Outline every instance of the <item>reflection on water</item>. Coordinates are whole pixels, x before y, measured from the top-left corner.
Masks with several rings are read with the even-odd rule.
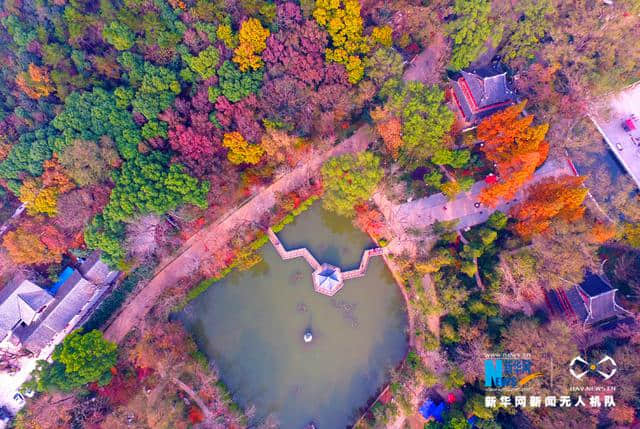
[[[326,262],[340,267],[345,271],[358,266],[364,249],[375,247],[375,245],[368,236],[355,228],[349,220],[322,209],[321,202],[316,202],[309,211],[296,218],[292,224],[288,225],[278,235],[281,242],[289,250],[301,247],[307,247],[320,263]]]
[[[248,272],[235,272],[214,286],[187,307],[181,317],[196,337],[204,352],[218,364],[223,381],[229,386],[239,404],[244,407],[256,405],[256,423],[271,413],[276,414],[283,428],[300,428],[312,420],[321,428],[343,428],[355,419],[358,409],[385,382],[389,369],[398,364],[406,350],[406,316],[401,296],[381,258],[372,258],[366,277],[347,281],[343,289],[333,298],[314,293],[311,281],[311,269],[302,258],[283,262],[269,243],[263,249],[264,261]],[[306,244],[320,261],[348,267],[357,265],[363,249],[371,245],[367,237],[352,227],[348,221],[328,214],[316,203],[309,212],[303,214],[279,235],[287,249]],[[313,342],[304,343],[302,336],[309,327],[313,332]]]

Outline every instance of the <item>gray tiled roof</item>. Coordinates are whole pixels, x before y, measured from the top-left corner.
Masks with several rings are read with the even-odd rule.
[[[587,309],[585,304],[578,291],[577,285],[567,290],[566,295],[573,310],[576,315],[577,319],[581,321],[585,321],[587,317]]]
[[[43,315],[39,324],[32,329],[25,329],[19,334],[25,347],[32,352],[36,353],[49,343],[57,333],[64,330],[72,319],[78,314],[82,308],[91,298],[95,292],[96,286],[82,277],[78,271],[75,271],[60,287],[55,297],[55,301],[47,309]]]
[[[590,300],[591,311],[589,319],[589,322],[594,323],[607,319],[616,315],[617,311],[615,304],[615,290],[610,290],[609,292],[601,294],[596,297],[592,297]]]
[[[83,262],[79,268],[80,274],[93,283],[100,285],[107,283],[114,279],[118,272],[110,269],[109,266],[104,263],[100,260],[100,252],[95,251]]]
[[[3,338],[21,321],[27,324],[31,323],[39,310],[44,306],[50,303],[54,299],[46,291],[28,280],[15,279],[0,290],[0,338]]]
[[[489,76],[483,76],[479,74],[462,71],[462,74],[479,108],[481,108],[495,104],[504,102],[512,99],[512,92],[508,89],[507,85],[505,72]]]

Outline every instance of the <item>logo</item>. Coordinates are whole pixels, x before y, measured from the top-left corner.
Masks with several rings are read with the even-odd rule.
[[[597,362],[591,363],[587,361],[580,356],[577,356],[573,358],[569,365],[569,370],[572,376],[577,379],[580,380],[589,373],[593,374],[597,374],[603,378],[603,381],[609,380],[617,371],[617,364],[610,356],[606,355]]]
[[[505,358],[499,359],[485,359],[484,363],[485,375],[485,387],[492,388],[512,388],[521,387],[530,381],[541,376],[543,373],[537,372],[533,373],[531,369],[532,364],[530,359]]]

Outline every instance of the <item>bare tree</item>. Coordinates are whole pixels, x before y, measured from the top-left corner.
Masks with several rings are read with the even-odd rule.
[[[146,258],[154,254],[158,249],[158,242],[156,238],[157,229],[161,221],[157,215],[151,214],[147,214],[136,219],[127,225],[126,230],[126,238],[125,245],[130,255],[135,257]]]

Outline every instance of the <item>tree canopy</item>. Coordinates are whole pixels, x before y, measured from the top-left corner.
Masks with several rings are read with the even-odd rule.
[[[39,367],[35,375],[37,390],[44,391],[55,389],[63,391],[70,391],[91,382],[97,382],[101,385],[108,384],[112,376],[111,369],[115,366],[117,357],[117,345],[103,338],[102,332],[95,330],[85,333],[80,329],[74,331],[65,338],[61,344],[56,347],[52,355],[53,362],[49,364],[45,361],[39,361]]]
[[[118,107],[116,97],[112,92],[108,92],[101,88],[96,88],[89,92],[75,92],[68,96],[65,101],[64,110],[52,120],[52,125],[61,132],[61,137],[56,140],[56,150],[60,151],[77,140],[84,140],[97,141],[105,135],[113,140],[121,157],[125,159],[130,159],[136,156],[138,143],[141,139],[140,131],[133,119],[131,112]]]
[[[417,167],[435,155],[436,151],[446,145],[445,138],[454,123],[454,114],[444,103],[444,92],[435,86],[427,86],[420,82],[412,81],[402,83],[396,80],[388,81],[381,93],[387,97],[387,107],[402,118],[402,137],[404,144],[400,146],[398,160],[403,166]]]
[[[174,164],[168,166],[169,156],[159,152],[154,152],[148,155],[140,155],[123,163],[122,168],[113,174],[115,186],[111,193],[109,202],[101,214],[95,218],[85,233],[85,241],[89,247],[103,250],[108,261],[114,264],[120,262],[124,255],[120,240],[124,233],[123,221],[148,213],[163,214],[185,203],[190,203],[202,208],[207,208],[206,196],[209,189],[209,182],[201,182],[185,173],[182,165]]]
[[[323,203],[324,207],[341,215],[349,217],[355,217],[354,206],[368,199],[377,186],[384,174],[380,166],[380,158],[370,152],[364,152],[357,155],[348,154],[332,158],[325,163],[322,168],[322,176],[326,194]]]
[[[453,40],[453,45],[452,56],[450,66],[454,69],[458,70],[466,67],[482,53],[485,49],[485,45],[495,28],[492,28],[492,24],[489,20],[491,9],[491,2],[488,0],[456,0],[453,9],[457,17],[448,27],[449,32]]]
[[[545,139],[548,128],[548,124],[532,126],[533,119],[531,115],[519,118],[525,106],[524,102],[497,113],[482,121],[478,127],[477,134],[478,138],[485,142],[481,149],[489,160],[495,163],[498,174],[500,178],[498,182],[484,189],[480,197],[481,202],[490,206],[495,206],[500,199],[509,200],[532,178],[536,169],[543,164],[547,157],[549,146]]]

